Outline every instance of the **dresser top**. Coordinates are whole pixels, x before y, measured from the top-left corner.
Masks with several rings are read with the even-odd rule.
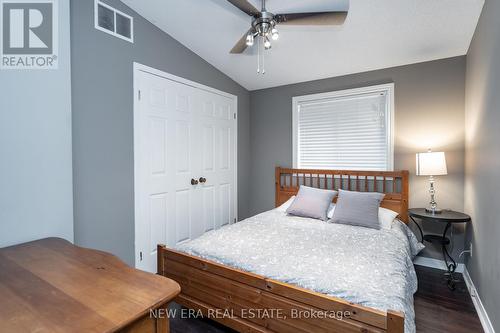
[[[48,238],[40,240],[0,249],[0,297],[2,305],[0,309],[0,332],[51,332],[113,332],[121,329],[148,313],[150,309],[157,307],[173,299],[181,290],[176,282],[161,276],[133,269],[116,257],[108,253],[79,247],[59,238]]]

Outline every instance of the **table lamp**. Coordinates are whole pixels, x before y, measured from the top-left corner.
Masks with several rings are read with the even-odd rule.
[[[430,188],[429,187],[430,199],[429,208],[426,208],[426,212],[433,214],[438,214],[443,211],[437,208],[437,204],[435,200],[434,176],[447,175],[447,169],[445,156],[445,152],[432,152],[429,148],[429,151],[425,153],[416,153],[416,176],[429,176]]]

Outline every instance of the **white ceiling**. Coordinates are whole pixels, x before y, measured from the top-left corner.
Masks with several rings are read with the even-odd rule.
[[[255,46],[241,55],[228,54],[231,48],[250,26],[250,18],[225,0],[121,0],[126,4],[207,61],[249,90],[253,90],[330,77],[444,58],[466,54],[485,0],[298,0],[267,0],[267,10],[276,13],[350,9],[344,25],[339,27],[279,26],[280,38],[265,55],[266,75],[256,74],[257,60]],[[256,8],[260,8],[259,0],[249,0]]]

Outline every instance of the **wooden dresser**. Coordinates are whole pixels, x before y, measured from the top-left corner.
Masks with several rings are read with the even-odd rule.
[[[39,333],[114,332],[153,332],[164,333],[169,332],[169,322],[164,310],[170,301],[180,293],[180,287],[176,282],[161,276],[148,273],[131,268],[116,257],[108,253],[77,247],[64,240],[56,238],[49,238],[0,249],[0,332],[5,333],[35,332]]]

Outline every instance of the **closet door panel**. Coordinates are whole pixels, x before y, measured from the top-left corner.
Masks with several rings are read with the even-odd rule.
[[[172,247],[200,236],[206,232],[234,222],[235,218],[236,188],[235,180],[236,164],[236,126],[234,100],[226,96],[156,75],[143,72],[138,77],[136,82],[139,93],[138,106],[134,110],[134,146],[136,185],[136,267],[153,272],[156,272],[156,245],[162,243]]]

